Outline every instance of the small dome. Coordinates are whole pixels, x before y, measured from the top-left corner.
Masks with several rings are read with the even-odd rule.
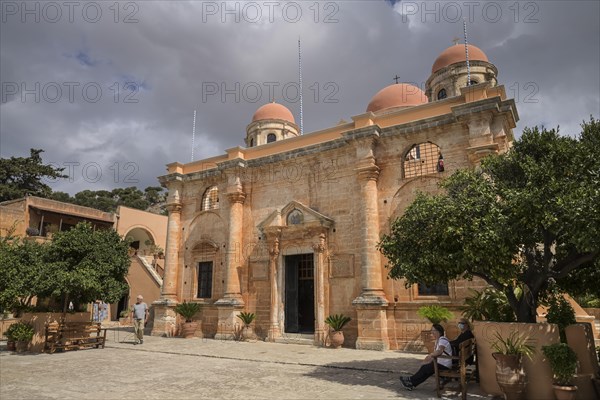
[[[284,120],[289,122],[296,123],[293,115],[289,109],[282,105],[274,102],[263,105],[253,114],[252,122],[260,120],[264,120],[275,119]]]
[[[404,83],[400,83],[396,84],[393,84],[379,91],[371,100],[367,108],[367,112],[375,112],[386,109],[398,107],[416,106],[417,105],[426,104],[428,100],[424,92],[416,86]]]
[[[458,44],[451,46],[442,52],[435,61],[432,68],[432,74],[443,68],[455,63],[466,61],[466,54],[464,44]],[[489,62],[488,58],[484,52],[476,46],[468,45],[469,59],[471,61],[475,60]]]

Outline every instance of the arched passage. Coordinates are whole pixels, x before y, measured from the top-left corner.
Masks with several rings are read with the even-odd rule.
[[[153,234],[145,228],[141,227],[134,227],[126,233],[125,238],[131,240],[130,246],[135,250],[137,255],[152,255],[152,246],[156,244],[156,241]]]

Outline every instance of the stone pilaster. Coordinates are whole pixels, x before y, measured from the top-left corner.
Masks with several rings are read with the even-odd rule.
[[[153,303],[154,311],[154,316],[153,327],[151,335],[156,336],[174,336],[176,328],[176,316],[174,308],[178,302],[177,295],[177,284],[179,252],[181,237],[181,210],[182,206],[180,197],[181,183],[174,183],[170,188],[170,193],[166,207],[169,213],[168,218],[166,247],[165,264],[163,283],[161,290],[161,298]]]
[[[273,246],[269,251],[270,285],[270,325],[268,335],[268,341],[274,341],[281,337],[281,330],[279,320],[279,304],[278,281],[277,283],[278,275],[278,269],[280,249],[279,248],[279,239],[275,238]]]
[[[316,305],[315,316],[316,320],[315,335],[315,345],[324,345],[326,335],[325,318],[325,257],[326,247],[325,234],[319,234],[319,242],[313,245],[315,260],[315,267]]]
[[[226,194],[230,204],[229,221],[229,231],[226,258],[225,291],[224,296],[215,303],[218,309],[218,325],[216,339],[233,339],[235,335],[235,331],[239,321],[236,317],[244,307],[244,302],[241,295],[240,281],[238,272],[238,268],[241,266],[242,256],[239,251],[242,247],[243,204],[246,196],[242,189],[242,187],[239,177],[236,177],[235,183],[229,187]]]
[[[389,348],[389,341],[387,331],[387,322],[386,309],[388,304],[383,289],[382,280],[381,259],[377,246],[379,239],[379,221],[377,180],[380,172],[373,154],[374,139],[369,139],[361,147],[367,153],[360,158],[360,162],[356,170],[361,188],[361,244],[360,248],[361,258],[361,280],[362,290],[360,295],[352,302],[357,311],[358,327],[358,336],[355,348],[364,349],[384,350]]]

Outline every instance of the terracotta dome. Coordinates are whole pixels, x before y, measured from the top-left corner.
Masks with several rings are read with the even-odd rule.
[[[464,44],[457,44],[452,46],[451,46],[442,52],[435,61],[432,68],[432,74],[443,68],[458,62],[466,62],[466,54]],[[468,45],[469,59],[470,60],[484,61],[489,62],[489,61],[485,53],[477,47],[472,45]]]
[[[283,120],[290,122],[295,123],[295,120],[293,115],[289,109],[282,105],[274,102],[263,105],[253,114],[252,122],[260,120],[276,119]]]
[[[379,91],[370,101],[367,108],[367,112],[375,112],[386,109],[398,107],[414,106],[428,103],[428,100],[424,92],[417,87],[406,83],[400,83],[398,84],[393,84]]]

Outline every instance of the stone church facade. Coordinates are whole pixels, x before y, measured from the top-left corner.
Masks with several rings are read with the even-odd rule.
[[[370,349],[409,349],[420,345],[419,333],[427,324],[415,314],[422,304],[436,303],[457,310],[470,289],[484,286],[483,281],[445,281],[434,287],[415,285],[405,289],[404,282],[387,279],[386,260],[376,248],[380,237],[415,198],[417,191],[436,192],[440,180],[460,168],[475,168],[485,155],[505,152],[510,148],[518,116],[514,100],[507,99],[504,87],[497,84],[497,70],[480,48],[469,46],[469,66],[466,61],[464,45],[455,45],[443,51],[435,61],[424,92],[412,85],[400,83],[385,87],[371,99],[364,114],[353,116],[352,121],[301,136],[291,111],[277,103],[267,104],[258,109],[247,128],[245,146],[228,149],[225,154],[187,164],[171,163],[160,181],[169,190],[168,205],[169,215],[164,280],[161,298],[156,304],[153,334],[171,333],[177,319],[172,308],[181,300],[204,304],[197,318],[202,322],[197,334],[218,339],[234,339],[242,321],[235,317],[242,311],[256,313],[255,329],[260,339],[276,341],[307,338],[317,344],[327,342],[327,327],[323,322],[328,315],[343,313],[353,319],[344,329],[346,346]]]

